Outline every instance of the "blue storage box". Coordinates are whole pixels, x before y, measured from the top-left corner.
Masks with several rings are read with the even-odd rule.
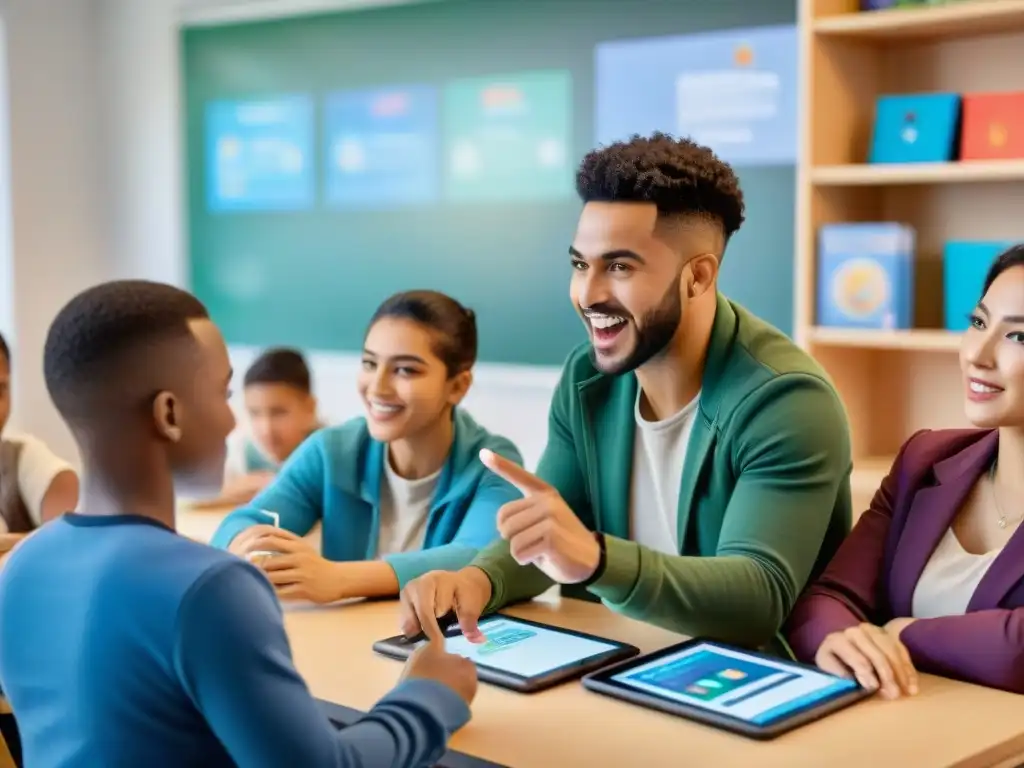
[[[869,161],[875,163],[947,162],[957,158],[957,152],[961,105],[961,95],[953,93],[881,96],[877,101],[872,143]]]
[[[913,266],[915,233],[910,226],[892,222],[825,225],[819,230],[817,323],[821,326],[845,328],[876,329],[906,329],[912,327],[914,296]]]
[[[945,327],[951,331],[964,332],[969,326],[968,317],[980,300],[986,275],[997,256],[1013,244],[1009,241],[950,241],[945,244],[943,259],[944,313]]]

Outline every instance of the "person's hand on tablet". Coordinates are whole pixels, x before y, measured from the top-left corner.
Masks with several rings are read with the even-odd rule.
[[[877,690],[886,698],[894,699],[904,695],[916,695],[918,687],[918,676],[908,651],[895,634],[868,623],[862,624],[828,635],[819,648],[815,657],[815,664],[823,670],[847,678],[853,677],[866,689]]]
[[[492,471],[518,489],[524,497],[502,505],[497,516],[498,530],[503,539],[509,542],[512,556],[521,565],[532,564],[558,583],[567,584],[583,582],[592,576],[600,563],[601,551],[597,538],[579,519],[556,490],[515,463],[491,451],[485,450],[480,453],[481,462]]]
[[[439,630],[437,634],[429,637],[429,641],[416,650],[406,663],[401,676],[402,680],[417,678],[433,680],[449,687],[470,706],[474,699],[478,688],[478,672],[475,664],[468,659],[458,655],[447,653],[444,649],[444,639]]]
[[[454,611],[458,619],[460,629],[468,641],[476,643],[483,643],[486,639],[478,626],[478,622],[492,595],[492,588],[489,577],[479,568],[470,566],[456,572],[444,571],[430,572],[408,583],[401,593],[399,623],[401,631],[408,637],[413,637],[421,632],[428,637],[443,635],[437,619]]]

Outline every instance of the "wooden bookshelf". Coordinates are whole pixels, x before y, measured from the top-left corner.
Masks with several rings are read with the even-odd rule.
[[[1024,0],[962,0],[927,8],[908,8],[869,12],[852,12],[842,3],[822,3],[822,7],[813,20],[813,30],[819,39],[825,37],[880,41],[894,41],[902,45],[909,41],[933,40],[942,38],[957,39],[1015,30],[1024,30]]]
[[[960,336],[942,329],[942,247],[949,239],[1024,240],[1024,160],[872,166],[866,163],[877,96],[889,94],[953,91],[961,93],[1024,90],[1024,0],[962,0],[944,5],[861,12],[858,0],[799,0],[800,49],[804,75],[801,85],[801,144],[798,175],[796,258],[796,339],[824,365],[835,382],[849,414],[853,439],[855,505],[863,510],[889,468],[899,446],[917,429],[966,426],[958,355]],[[915,328],[897,331],[856,331],[816,326],[816,248],[818,228],[829,222],[899,221],[915,227],[917,243],[915,270]]]

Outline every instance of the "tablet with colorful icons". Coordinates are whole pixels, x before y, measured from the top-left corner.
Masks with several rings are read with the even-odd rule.
[[[694,639],[588,674],[583,681],[584,687],[597,692],[755,738],[769,739],[817,719],[871,695],[854,681],[832,675],[814,667],[704,639]]]
[[[446,650],[472,660],[477,666],[480,680],[521,692],[536,692],[614,663],[636,656],[640,652],[636,647],[609,639],[500,614],[480,619],[479,626],[486,639],[483,643],[472,643],[463,636],[457,626],[446,630]],[[393,658],[406,659],[423,641],[410,641],[401,635],[375,642],[373,649],[380,654]]]

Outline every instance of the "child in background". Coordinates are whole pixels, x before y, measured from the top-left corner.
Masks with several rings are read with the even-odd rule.
[[[13,547],[16,542],[43,523],[75,508],[78,500],[78,478],[70,464],[54,455],[42,441],[28,435],[3,435],[10,413],[11,355],[6,341],[0,335],[0,558]]]
[[[243,388],[244,405],[248,420],[248,430],[234,433],[228,442],[228,455],[224,490],[220,498],[207,504],[210,506],[235,506],[247,503],[272,480],[281,465],[310,434],[321,426],[317,414],[317,402],[312,392],[311,375],[307,362],[299,351],[286,348],[275,348],[263,352],[245,373]]]

